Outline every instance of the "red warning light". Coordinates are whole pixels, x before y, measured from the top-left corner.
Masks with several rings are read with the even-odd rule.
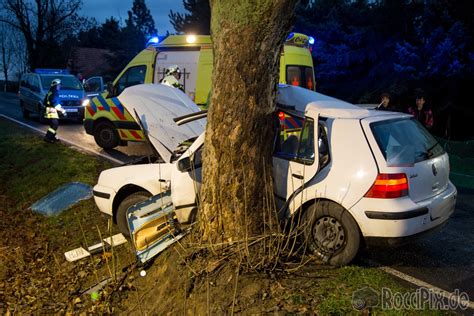
[[[285,113],[280,111],[278,114],[278,116],[281,122],[282,121],[285,119]]]

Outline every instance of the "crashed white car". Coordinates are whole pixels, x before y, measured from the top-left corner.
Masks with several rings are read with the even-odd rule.
[[[332,265],[345,265],[354,258],[363,240],[396,242],[431,230],[446,222],[455,209],[457,190],[449,180],[449,156],[430,134],[411,116],[407,114],[363,109],[342,101],[298,87],[280,85],[277,100],[280,123],[273,158],[274,193],[281,215],[287,218],[300,213],[308,228],[304,230],[311,250]],[[196,207],[196,193],[201,182],[201,156],[204,140],[204,120],[192,120],[204,117],[188,97],[177,89],[154,85],[128,87],[119,98],[129,112],[137,114],[154,147],[163,159],[163,163],[119,167],[103,171],[94,190],[94,198],[101,212],[111,215],[124,233],[128,232],[126,213],[131,206],[161,192],[170,190],[170,199],[179,222],[192,222]],[[179,127],[173,120],[173,116],[180,116],[181,123],[190,122]],[[181,147],[185,140],[194,141],[188,148]]]

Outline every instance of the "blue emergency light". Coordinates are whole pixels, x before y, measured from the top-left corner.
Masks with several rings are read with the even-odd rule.
[[[34,72],[38,74],[60,74],[65,75],[70,74],[68,70],[66,69],[40,69],[36,68]]]
[[[153,36],[155,37],[151,37],[148,41],[146,45],[149,46],[147,45],[153,44],[157,44],[161,41],[160,40],[158,36]]]
[[[308,40],[308,42],[311,46],[312,45],[316,42],[315,41],[314,37],[310,36]]]

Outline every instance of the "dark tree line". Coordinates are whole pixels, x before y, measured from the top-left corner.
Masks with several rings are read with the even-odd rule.
[[[379,103],[380,93],[387,92],[391,93],[393,103],[402,111],[414,103],[415,90],[423,89],[436,116],[434,132],[439,135],[457,138],[474,138],[474,129],[465,128],[474,118],[474,111],[470,105],[468,95],[474,72],[474,26],[474,2],[470,0],[381,0],[377,1],[355,0],[314,0],[300,2],[296,12],[296,21],[293,30],[313,36],[316,40],[313,50],[313,55],[318,91],[356,103]],[[169,17],[177,32],[190,32],[208,34],[209,16],[206,0],[182,0],[187,13],[182,14],[170,12]]]

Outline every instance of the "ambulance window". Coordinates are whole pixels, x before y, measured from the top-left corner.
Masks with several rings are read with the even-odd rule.
[[[313,69],[310,67],[304,67],[305,77],[305,87],[310,90],[316,91],[315,82],[314,83],[313,73]]]
[[[122,76],[119,80],[118,79],[117,86],[115,87],[114,96],[115,96],[119,95],[125,88],[136,85],[145,83],[146,67],[146,65],[140,65],[142,66],[137,66],[129,68]]]
[[[287,84],[289,84],[295,86],[300,86],[302,85],[301,78],[301,70],[299,66],[288,66],[287,69]]]

